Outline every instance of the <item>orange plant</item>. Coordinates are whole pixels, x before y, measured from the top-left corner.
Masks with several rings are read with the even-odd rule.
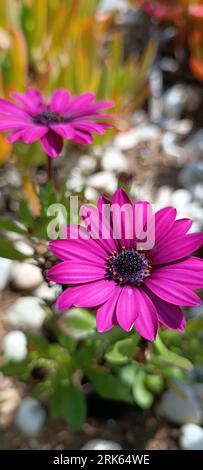
[[[179,31],[179,39],[183,43],[187,43],[190,51],[189,63],[192,72],[197,79],[203,81],[203,0],[170,0],[170,2],[167,0],[140,0],[141,7],[144,11],[158,20],[161,21],[173,22]]]

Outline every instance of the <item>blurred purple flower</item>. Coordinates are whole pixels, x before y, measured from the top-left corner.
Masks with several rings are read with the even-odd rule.
[[[201,303],[200,299],[192,290],[203,288],[203,260],[197,257],[190,257],[191,253],[199,249],[203,242],[203,233],[187,233],[193,222],[189,219],[176,220],[176,210],[172,207],[166,207],[155,213],[155,243],[153,248],[146,251],[136,249],[136,237],[129,239],[125,238],[126,229],[131,223],[126,212],[121,224],[121,239],[103,239],[100,232],[98,239],[90,238],[86,240],[80,236],[76,239],[70,239],[70,229],[75,232],[75,238],[78,236],[78,226],[67,226],[67,239],[60,239],[50,242],[49,250],[62,261],[54,266],[48,271],[47,278],[60,284],[70,285],[59,297],[56,303],[57,310],[67,310],[72,306],[89,308],[99,306],[96,318],[98,332],[106,332],[118,323],[123,330],[130,331],[133,327],[145,338],[150,341],[155,340],[159,325],[163,325],[168,328],[177,331],[182,331],[185,326],[185,319],[179,306],[195,306]],[[137,203],[132,203],[127,194],[122,189],[118,189],[112,199],[112,204],[117,204],[121,207],[125,204],[131,204],[134,210]],[[99,219],[102,213],[103,204],[111,203],[108,199],[101,197],[98,201]],[[144,215],[148,203],[139,201],[143,208]],[[87,210],[91,211],[96,209],[86,205]]]
[[[8,131],[11,132],[8,139],[11,143],[21,140],[27,144],[40,140],[43,148],[48,156],[54,158],[59,156],[63,147],[63,139],[71,140],[79,144],[91,144],[93,140],[92,134],[104,134],[106,129],[113,126],[109,123],[103,121],[106,119],[113,119],[112,114],[103,114],[102,109],[113,107],[113,102],[109,101],[99,101],[95,102],[95,95],[92,93],[84,93],[73,98],[68,91],[62,88],[54,91],[47,105],[42,94],[37,89],[31,88],[25,93],[12,93],[12,97],[21,104],[17,105],[10,101],[0,98],[0,132]]]

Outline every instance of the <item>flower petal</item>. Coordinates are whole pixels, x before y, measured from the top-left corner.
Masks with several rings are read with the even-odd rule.
[[[186,321],[181,309],[177,306],[164,301],[147,289],[146,293],[147,293],[150,298],[155,306],[157,312],[159,323],[168,328],[177,331],[183,331],[185,327]]]
[[[55,90],[52,95],[51,97],[50,106],[50,110],[54,112],[62,114],[67,112],[69,108],[70,104],[70,93],[64,88],[60,88],[56,90]]]
[[[33,126],[27,127],[22,133],[21,140],[22,140],[27,144],[32,143],[38,140],[47,134],[48,130],[48,127],[44,126],[40,126],[34,125]]]
[[[90,263],[85,262],[84,261],[82,265],[80,262],[77,263],[72,261],[65,261],[57,264],[51,268],[49,270],[47,274],[47,279],[55,282],[61,284],[76,284],[85,283],[93,281],[100,279],[104,279],[105,275],[105,269]]]
[[[161,248],[154,250],[150,251],[150,259],[153,264],[164,264],[186,257],[197,250],[202,246],[203,242],[203,233],[193,233],[174,239],[172,238],[162,243]]]
[[[203,288],[203,259],[201,264],[199,260],[191,262],[190,259],[178,263],[174,263],[157,269],[152,274],[153,278],[165,283],[168,279],[181,284],[183,283],[191,289],[199,289]]]
[[[2,115],[8,117],[16,117],[14,116],[24,119],[29,118],[29,114],[28,114],[21,108],[15,104],[9,101],[2,98],[0,98],[0,116]]]
[[[56,240],[49,243],[49,250],[57,257],[62,260],[71,260],[69,259],[76,260],[81,259],[89,261],[96,264],[96,265],[103,266],[105,265],[107,259],[107,255],[106,251],[101,248],[95,241],[91,239],[87,240],[80,240],[82,239],[74,240],[70,240]]]
[[[155,294],[159,297],[167,302],[177,305],[184,306],[196,306],[201,304],[201,301],[199,297],[183,284],[179,285],[181,284],[171,280],[167,280],[167,283],[163,281],[163,283],[161,278],[155,280],[152,275],[151,277],[145,280],[145,285]]]
[[[155,237],[156,243],[164,237],[173,226],[174,224],[177,212],[175,208],[171,207],[165,207],[155,213]]]
[[[123,288],[122,286],[122,291],[118,300],[118,302],[116,312],[117,321],[121,328],[122,328],[126,331],[129,331],[131,329],[135,322],[135,320],[138,314],[137,303],[136,293],[136,289],[131,287],[132,286],[124,286]]]
[[[111,253],[118,248],[116,241],[112,237],[112,232],[110,224],[111,220],[108,225],[108,220],[103,217],[102,210],[100,207],[100,201],[99,205],[98,209],[94,206],[87,204],[82,205],[80,212],[83,221],[86,229],[88,230],[94,240],[104,249],[109,253]]]
[[[135,327],[141,336],[150,341],[155,341],[158,330],[158,318],[156,309],[153,303],[146,293],[143,290],[136,288],[135,295],[136,295],[137,307],[138,316],[135,320]]]
[[[113,281],[101,280],[69,288],[64,291],[58,298],[56,304],[56,308],[59,310],[67,310],[73,306],[79,307],[90,308],[100,305],[107,301],[111,297],[114,292],[115,288],[115,284]]]
[[[133,222],[134,218],[133,213],[133,206],[129,197],[124,190],[119,188],[114,194],[112,198],[111,211],[111,215],[113,231],[113,237],[119,241],[121,245],[126,247],[126,249],[130,247],[134,238]]]
[[[29,88],[26,93],[18,93],[14,92],[12,93],[12,97],[21,103],[26,111],[30,114],[33,115],[41,113],[46,109],[46,105],[42,93],[38,90],[34,88]]]
[[[71,125],[67,124],[51,124],[50,127],[51,129],[62,137],[68,139],[72,139],[74,137],[75,133]]]
[[[74,137],[71,139],[75,142],[79,144],[86,145],[91,144],[93,142],[93,138],[90,133],[84,131],[76,130],[75,129]]]
[[[63,139],[58,134],[51,130],[49,130],[49,131],[46,135],[41,138],[41,143],[43,148],[47,155],[51,157],[51,158],[55,158],[59,156],[62,150],[63,146]]]
[[[96,320],[96,324],[98,332],[103,333],[109,330],[115,325],[117,324],[116,309],[117,304],[119,297],[121,293],[121,289],[116,290],[116,287],[114,287],[114,291],[110,298],[97,310]]]

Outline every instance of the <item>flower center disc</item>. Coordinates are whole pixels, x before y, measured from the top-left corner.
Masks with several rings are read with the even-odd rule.
[[[61,115],[55,112],[52,112],[48,110],[45,110],[45,111],[41,113],[36,115],[32,118],[34,122],[38,124],[42,124],[47,125],[51,123],[58,123],[62,121]]]
[[[115,281],[118,285],[126,285],[139,286],[144,280],[144,279],[150,275],[151,266],[147,257],[144,253],[137,251],[134,249],[127,250],[124,248],[119,252],[114,252],[109,258],[107,262],[106,271],[107,279]]]

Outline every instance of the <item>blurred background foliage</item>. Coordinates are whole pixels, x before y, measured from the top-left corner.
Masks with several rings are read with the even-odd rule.
[[[122,119],[144,102],[147,96],[147,82],[149,68],[153,61],[157,45],[151,40],[140,54],[135,52],[124,58],[124,44],[122,28],[115,25],[115,19],[116,13],[103,14],[98,11],[99,0],[84,1],[80,0],[2,0],[0,7],[0,61],[1,65],[0,84],[0,91],[2,96],[9,97],[10,92],[14,90],[23,91],[29,86],[36,86],[47,96],[57,87],[66,87],[75,95],[87,91],[95,92],[97,99],[112,98],[115,102],[115,112],[122,115]],[[44,156],[38,144],[28,148],[20,144],[15,146],[16,163],[24,166],[43,161]],[[0,162],[4,162],[11,152],[10,146],[4,144],[0,151]]]
[[[157,20],[157,22],[161,22],[175,25],[178,31],[175,40],[176,45],[182,56],[184,49],[189,49],[189,64],[192,72],[198,80],[203,81],[203,0],[143,0],[139,1],[135,0],[131,0],[131,3],[137,6],[140,5],[143,10],[150,16]]]

